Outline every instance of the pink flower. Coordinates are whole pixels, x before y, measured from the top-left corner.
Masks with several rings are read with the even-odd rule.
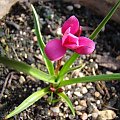
[[[47,56],[50,60],[54,61],[58,60],[62,58],[66,52],[66,49],[70,49],[79,54],[90,54],[94,51],[95,47],[95,43],[93,41],[86,37],[76,37],[79,36],[81,33],[81,27],[79,26],[79,22],[77,18],[75,16],[71,16],[68,20],[66,20],[62,27],[62,31],[63,35],[62,40],[54,39],[52,40],[47,43],[45,48],[45,52]],[[75,36],[76,35],[78,36]]]

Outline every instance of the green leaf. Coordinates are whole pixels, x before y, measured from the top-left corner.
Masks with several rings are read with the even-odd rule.
[[[52,76],[47,74],[43,72],[38,69],[31,66],[22,62],[17,61],[12,59],[10,59],[6,57],[0,56],[0,63],[4,64],[5,65],[10,68],[12,68],[20,72],[22,72],[32,76],[40,80],[41,80],[51,83],[55,83],[55,76]]]
[[[73,115],[75,116],[75,113],[72,103],[66,94],[62,92],[63,93],[57,93],[59,97],[61,97],[67,104],[71,110]]]
[[[34,21],[35,26],[35,30],[37,37],[38,42],[42,56],[43,57],[47,68],[49,73],[52,75],[54,75],[54,68],[52,63],[47,57],[44,51],[45,46],[42,36],[40,29],[39,19],[35,9],[33,5],[31,5],[33,11]]]
[[[48,93],[49,92],[48,89],[49,91],[48,87],[46,88],[45,88],[36,92],[35,92],[23,101],[19,106],[14,109],[16,110],[13,110],[10,114],[5,117],[5,119],[6,119],[10,118],[24,110],[33,104],[37,101],[42,97]]]
[[[103,20],[94,31],[90,36],[89,38],[93,40],[105,25],[112,16],[120,4],[120,0],[113,6],[113,8],[111,10],[106,16]],[[67,74],[67,71],[73,63],[79,56],[77,53],[74,53],[71,57],[64,65],[61,70],[59,74],[59,77],[62,77],[66,72]]]
[[[68,69],[68,72],[67,70],[65,74],[73,71],[79,69],[81,71],[85,66],[85,64],[84,64],[74,67]]]
[[[60,83],[59,87],[60,87],[73,84],[80,83],[92,82],[101,81],[105,81],[116,80],[120,80],[120,73],[115,73],[113,74],[106,74],[93,76],[89,76],[78,78],[74,78],[69,80],[65,80]]]

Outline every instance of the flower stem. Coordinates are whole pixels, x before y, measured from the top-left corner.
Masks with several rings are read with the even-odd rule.
[[[53,98],[53,92],[51,92],[50,100],[50,104],[52,104]]]
[[[61,66],[61,61],[63,60],[61,59],[57,61],[55,69],[55,74],[58,75],[59,70]]]

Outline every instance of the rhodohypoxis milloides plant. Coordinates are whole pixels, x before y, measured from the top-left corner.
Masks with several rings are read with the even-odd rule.
[[[78,78],[73,78],[68,80],[64,80],[64,76],[69,72],[72,70],[79,68],[80,67],[78,67],[71,69],[70,67],[78,57],[82,54],[87,55],[85,54],[90,54],[94,51],[95,47],[95,43],[92,41],[105,25],[111,17],[119,5],[120,4],[120,0],[119,0],[104,19],[103,20],[89,37],[89,38],[83,36],[79,36],[81,35],[82,28],[79,24],[78,20],[74,15],[69,18],[63,23],[62,28],[62,35],[61,39],[54,39],[49,41],[46,45],[44,44],[40,30],[40,27],[38,17],[36,12],[33,6],[31,5],[33,11],[35,27],[35,31],[37,36],[38,42],[40,49],[42,55],[44,59],[46,67],[47,67],[48,73],[46,73],[38,69],[19,61],[16,61],[0,55],[0,62],[7,66],[17,70],[17,71],[21,71],[36,78],[37,79],[50,83],[47,87],[42,89],[35,92],[27,98],[17,107],[10,114],[5,117],[5,119],[7,119],[19,113],[27,108],[33,104],[42,97],[47,94],[51,95],[49,101],[52,102],[53,98],[53,94],[59,95],[58,96],[58,97],[64,100],[72,111],[73,115],[75,115],[75,112],[72,104],[70,100],[66,94],[64,92],[62,88],[64,86],[82,82],[93,82],[103,80],[120,80],[120,73],[116,73],[109,75],[103,75],[89,76]],[[67,49],[69,49],[73,51],[73,55],[71,56],[69,60],[68,59],[60,70],[61,60],[65,54]],[[56,64],[55,69],[52,61],[56,62]]]

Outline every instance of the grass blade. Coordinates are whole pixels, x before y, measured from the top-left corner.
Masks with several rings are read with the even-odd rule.
[[[6,119],[10,118],[24,110],[33,104],[37,101],[42,97],[48,93],[49,91],[48,92],[48,88],[49,87],[45,88],[36,92],[35,92],[23,101],[19,106],[14,109],[16,110],[13,110],[10,114],[5,117],[5,119]]]
[[[5,65],[10,68],[12,68],[20,72],[22,72],[32,76],[40,80],[47,81],[45,82],[55,83],[55,81],[54,78],[55,80],[54,76],[49,75],[43,72],[38,69],[31,66],[22,62],[17,61],[12,59],[10,59],[6,57],[0,56],[0,63],[4,64]]]
[[[73,84],[80,83],[92,82],[101,81],[107,81],[116,80],[120,80],[120,73],[115,73],[113,74],[108,74],[110,75],[106,74],[93,76],[89,76],[78,78],[74,78],[69,80],[65,80],[60,83],[59,87],[60,87]]]
[[[42,37],[40,29],[40,26],[38,16],[35,9],[33,5],[31,5],[33,11],[34,21],[35,29],[37,37],[38,42],[42,56],[43,56],[45,63],[49,73],[52,75],[54,75],[54,68],[52,63],[47,57],[44,51],[45,45],[43,40]]]
[[[79,69],[81,71],[85,66],[85,64],[81,65],[79,65],[75,67],[69,68],[68,71],[64,74],[66,74],[75,70]]]
[[[58,96],[62,98],[67,104],[71,110],[73,115],[75,116],[75,113],[72,103],[66,94],[62,92],[63,93],[58,93]]]

